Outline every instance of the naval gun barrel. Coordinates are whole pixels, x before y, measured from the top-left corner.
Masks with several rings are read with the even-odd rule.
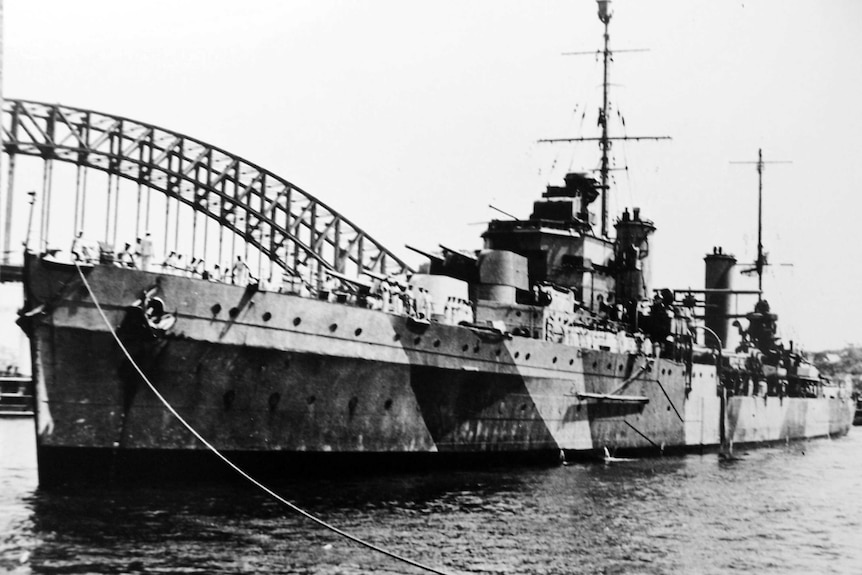
[[[410,250],[426,257],[433,262],[434,261],[442,262],[443,258],[439,256],[434,255],[422,250],[409,245],[405,243],[405,247]]]

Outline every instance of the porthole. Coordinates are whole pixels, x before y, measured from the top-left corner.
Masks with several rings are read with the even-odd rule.
[[[229,311],[229,315],[231,318],[235,318],[239,315],[239,311],[241,311],[236,307],[232,307]]]
[[[437,348],[441,345],[441,341],[439,339],[435,339],[433,343],[433,345],[436,349]]]
[[[610,363],[607,364],[607,369],[610,370],[612,370],[612,364]]]
[[[400,334],[396,333],[393,337],[393,341],[396,342],[400,341],[401,337]]]
[[[618,370],[621,371],[622,371],[624,366],[621,363],[618,367]]]
[[[262,317],[263,319],[263,321],[268,322],[272,318],[272,314],[269,312],[265,312]]]
[[[354,332],[355,336],[357,336],[357,337],[361,335],[363,330],[361,329],[363,328],[357,328]]]
[[[556,364],[558,360],[558,358],[557,357],[553,357],[552,362],[552,363]]]
[[[524,360],[529,360],[531,356],[530,352],[529,354],[528,352],[525,356]]]
[[[520,353],[517,351],[515,352],[513,357],[516,359],[519,357]]]
[[[296,326],[300,325],[301,321],[302,321],[300,317],[295,317],[293,320],[293,325]]]
[[[387,399],[384,404],[384,409],[388,411],[392,408],[393,402],[393,400],[391,399]]]
[[[593,368],[597,368],[598,364],[597,361],[594,361],[592,365]]]
[[[277,392],[273,392],[269,397],[268,402],[269,410],[274,411],[278,405],[280,401],[281,395]]]
[[[413,341],[414,345],[419,345],[421,341],[421,337],[415,337]]]
[[[479,353],[480,349],[480,345],[477,343],[474,347],[473,349],[474,353]]]
[[[464,344],[463,346],[462,344],[461,350],[465,352],[469,349],[469,345],[468,344]]]
[[[306,400],[308,405],[313,405],[316,401],[316,397],[313,395],[309,395]]]
[[[496,356],[500,356],[502,352],[502,350],[498,348],[498,349],[495,350],[495,354]]]
[[[570,366],[574,364],[574,359],[570,359],[568,363],[569,363]]]
[[[216,303],[211,307],[211,311],[213,315],[218,315],[220,312],[222,308],[220,304]]]
[[[338,327],[337,323],[332,323],[329,327],[329,331],[331,332],[335,332],[338,328]]]

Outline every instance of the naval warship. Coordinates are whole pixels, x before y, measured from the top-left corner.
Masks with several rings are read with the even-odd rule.
[[[751,313],[731,314],[737,259],[716,246],[705,257],[703,289],[660,289],[652,284],[650,239],[657,227],[639,208],[623,211],[610,228],[607,210],[610,137],[606,97],[599,119],[602,160],[598,173],[574,172],[544,190],[528,217],[491,221],[482,235],[484,247],[476,252],[444,248],[411,274],[349,277],[335,269],[313,274],[277,260],[289,280],[277,285],[251,278],[246,270],[217,276],[167,263],[161,266],[78,249],[69,254],[29,252],[25,259],[25,304],[19,321],[30,339],[35,392],[39,476],[43,486],[75,479],[201,478],[216,474],[221,464],[189,429],[248,471],[287,476],[300,471],[387,469],[414,466],[549,464],[580,458],[625,457],[713,450],[729,453],[734,447],[845,434],[853,419],[853,401],[819,374],[795,345],[779,340],[775,314],[759,289],[750,294],[756,302]],[[608,64],[608,2],[599,1],[599,16],[605,27],[604,62]],[[765,261],[760,244],[755,269],[761,275]]]

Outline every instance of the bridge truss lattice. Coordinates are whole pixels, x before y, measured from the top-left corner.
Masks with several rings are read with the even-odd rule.
[[[136,237],[151,229],[164,250],[187,248],[190,257],[222,262],[242,255],[265,276],[277,267],[321,280],[327,270],[354,277],[370,274],[398,274],[409,270],[407,264],[337,211],[283,178],[243,158],[188,136],[130,119],[89,110],[30,101],[6,99],[2,108],[3,150],[8,157],[5,212],[7,221],[12,217],[17,158],[27,156],[42,160],[40,199],[36,207],[38,223],[31,212],[26,241],[31,249],[35,240],[43,251],[50,245],[54,218],[71,219],[73,230],[99,228],[97,232],[105,243],[118,246],[118,235],[130,234],[132,216]],[[52,208],[58,199],[51,196],[58,162],[74,166],[74,185],[63,185],[66,206],[59,217]],[[4,262],[15,248],[7,224],[4,239]],[[98,216],[88,215],[98,193]],[[100,174],[99,192],[94,192],[94,171]],[[30,229],[39,230],[38,240],[30,239]],[[70,196],[74,188],[74,209]]]

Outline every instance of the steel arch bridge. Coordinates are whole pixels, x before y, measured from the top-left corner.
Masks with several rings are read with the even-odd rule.
[[[218,222],[220,243],[226,230],[241,241],[247,260],[250,249],[260,262],[295,273],[303,268],[311,280],[321,281],[327,270],[348,276],[400,274],[411,270],[408,265],[344,216],[287,180],[247,160],[199,140],[149,124],[96,111],[23,100],[6,99],[2,108],[3,150],[9,157],[5,219],[10,219],[17,156],[39,157],[43,161],[40,228],[43,237],[51,228],[51,184],[56,161],[76,166],[74,227],[79,230],[84,222],[88,172],[95,170],[108,175],[105,241],[109,240],[110,219],[114,218],[114,239],[116,244],[118,214],[111,212],[111,194],[115,213],[120,207],[120,180],[137,188],[136,234],[141,219],[149,227],[151,190],[165,195],[165,247],[167,252],[170,204],[176,213],[176,244],[180,233],[180,210],[194,214],[190,223],[195,234],[200,214],[205,222]],[[8,263],[10,240],[7,223],[4,241],[4,262]]]

